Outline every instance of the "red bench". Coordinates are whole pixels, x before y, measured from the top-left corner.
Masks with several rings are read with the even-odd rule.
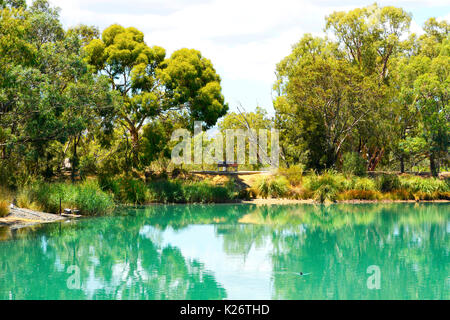
[[[238,170],[238,164],[235,162],[228,162],[224,161],[226,162],[218,162],[218,171],[220,171],[220,168],[225,168],[225,171],[228,172],[228,168],[234,168],[236,173]]]

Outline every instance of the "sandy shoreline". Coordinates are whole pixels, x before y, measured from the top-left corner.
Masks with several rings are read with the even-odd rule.
[[[80,216],[66,215],[58,215],[40,212],[33,211],[28,209],[24,209],[16,207],[11,207],[9,215],[0,219],[0,226],[7,227],[13,230],[40,224],[50,223],[62,221],[72,218],[76,218]]]
[[[241,203],[249,204],[262,205],[279,205],[300,204],[320,204],[312,199],[306,200],[279,199],[252,199],[254,200],[242,201]],[[343,201],[337,201],[336,204],[354,204],[375,203],[450,203],[450,201],[448,200],[417,201],[413,200],[347,200]]]

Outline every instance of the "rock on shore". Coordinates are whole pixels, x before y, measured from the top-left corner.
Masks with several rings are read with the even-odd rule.
[[[33,211],[32,210],[19,208],[15,206],[11,206],[10,213],[9,215],[3,218],[0,218],[0,226],[8,226],[12,229],[17,229],[34,225],[38,224],[55,222],[60,221],[66,220],[70,217],[46,213]]]

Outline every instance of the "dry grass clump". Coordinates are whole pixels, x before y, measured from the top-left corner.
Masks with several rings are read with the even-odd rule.
[[[8,215],[10,211],[10,205],[12,201],[13,197],[13,194],[8,189],[1,186],[0,187],[0,217],[4,217]]]
[[[8,201],[4,200],[0,200],[0,217],[4,217],[8,215],[10,211],[10,203]]]
[[[348,190],[338,195],[338,199],[342,201],[351,200],[380,200],[384,197],[383,196],[380,192],[372,190]]]

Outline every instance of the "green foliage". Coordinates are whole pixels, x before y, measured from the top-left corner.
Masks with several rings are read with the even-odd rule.
[[[356,178],[354,182],[353,183],[352,189],[364,191],[377,191],[377,185],[375,180],[371,178]]]
[[[291,164],[300,162],[313,169],[320,171],[327,168],[335,168],[340,155],[344,155],[343,172],[363,176],[363,161],[355,156],[346,155],[358,146],[358,152],[367,156],[366,170],[375,171],[377,166],[382,165],[391,170],[395,167],[404,172],[408,163],[411,167],[423,162],[425,154],[432,173],[436,177],[442,165],[448,165],[449,135],[449,79],[450,52],[449,25],[447,21],[438,21],[432,17],[424,24],[425,35],[408,37],[412,17],[405,10],[391,6],[380,7],[376,4],[366,7],[333,13],[326,17],[326,31],[331,32],[333,37],[314,37],[306,34],[293,48],[291,53],[278,64],[276,70],[277,80],[273,88],[277,96],[274,102],[277,127],[281,129],[280,140],[286,161]]]
[[[59,213],[61,200],[62,209],[66,208],[77,209],[84,215],[98,215],[107,213],[114,208],[114,204],[112,196],[102,191],[97,183],[93,181],[87,181],[80,184],[57,183],[52,184],[43,182],[36,182],[19,190],[18,197],[18,206],[35,210],[44,211],[50,213]]]
[[[185,182],[181,180],[168,180],[166,181],[160,181],[152,182],[148,185],[150,192],[152,202],[165,203],[208,203],[225,202],[233,200],[235,196],[235,192],[234,187],[230,185],[224,186],[213,185],[212,183],[206,181],[194,182]]]
[[[257,194],[264,198],[272,197],[273,198],[282,198],[288,195],[289,191],[289,184],[288,180],[284,177],[262,177],[257,180],[253,187],[256,191]]]
[[[157,181],[149,183],[148,186],[151,195],[151,199],[153,202],[164,203],[181,203],[184,199],[182,181],[180,180],[165,180],[161,181]]]
[[[338,195],[338,199],[342,201],[349,200],[381,200],[382,198],[382,194],[376,191],[372,190],[348,190]]]
[[[81,213],[85,215],[97,215],[107,213],[111,211],[114,207],[114,203],[112,197],[108,194],[102,191],[99,187],[98,183],[91,181],[86,182],[77,186],[76,190],[75,201],[74,203]]]
[[[286,178],[292,186],[299,186],[301,185],[303,180],[304,168],[300,165],[295,165],[288,168],[281,168],[278,170],[279,174],[286,177]]]
[[[435,178],[425,178],[413,176],[400,177],[400,182],[401,188],[408,190],[415,193],[420,192],[428,194],[432,194],[436,192],[450,192],[450,186],[446,181]]]
[[[329,185],[338,191],[343,191],[347,189],[351,189],[352,181],[348,179],[344,176],[333,171],[326,171],[324,174],[320,175],[313,174],[309,176],[305,181],[305,187],[310,190],[315,192],[323,185]]]
[[[401,185],[400,180],[398,176],[394,174],[383,174],[378,177],[377,178],[377,185],[379,190],[383,192],[390,192],[395,190],[400,189]]]
[[[123,204],[131,204],[135,205],[148,203],[149,199],[149,193],[146,185],[142,180],[129,177],[123,177],[118,180],[119,190],[116,200]]]
[[[365,160],[361,156],[361,155],[355,152],[349,152],[343,155],[343,164],[342,171],[346,174],[350,174],[358,176],[362,176],[366,175],[367,169],[367,164]]]
[[[8,201],[4,200],[0,200],[0,218],[8,215],[10,211],[10,203]]]
[[[326,201],[336,202],[338,193],[346,189],[346,182],[345,177],[335,174],[331,172],[327,172],[321,176],[314,175],[308,180],[306,184],[306,188],[313,192],[313,196],[315,200],[322,203]]]

